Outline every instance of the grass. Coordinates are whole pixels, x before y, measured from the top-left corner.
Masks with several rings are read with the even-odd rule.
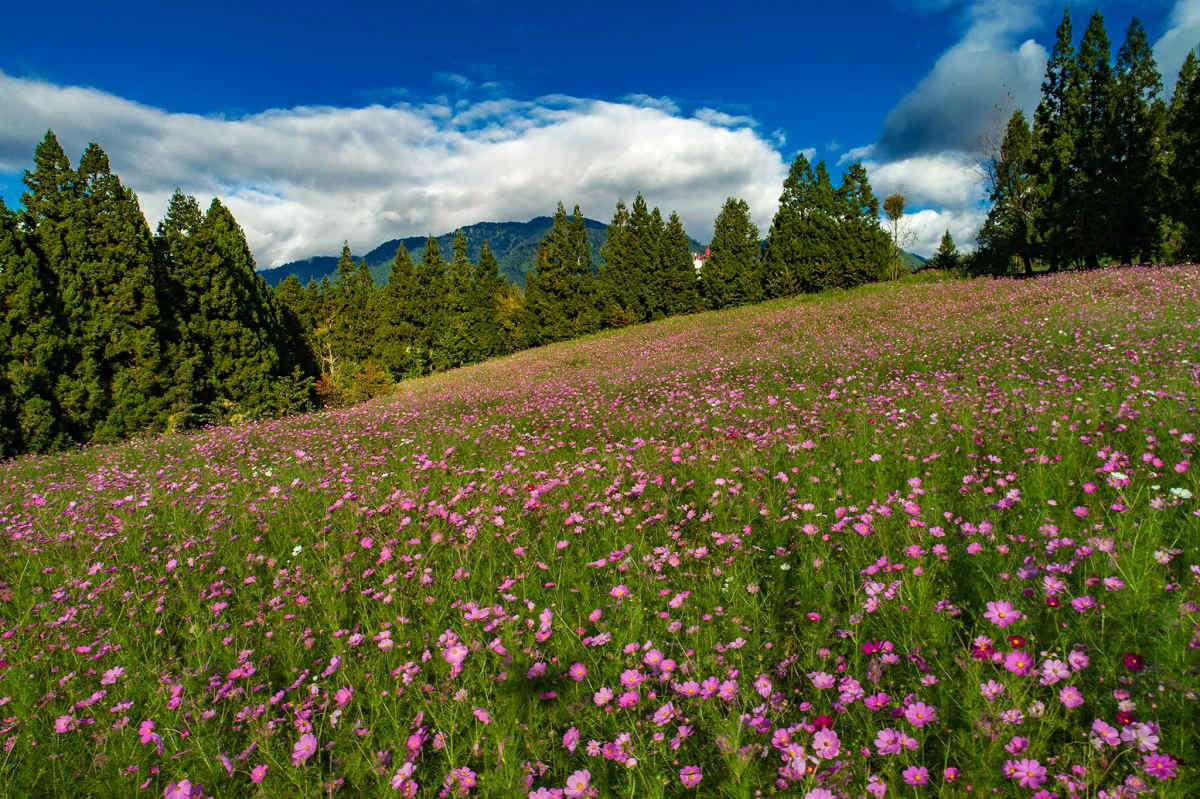
[[[1200,374],[1200,266],[1074,273],[1021,281],[920,280],[683,318],[591,337],[404,384],[393,397],[354,408],[9,462],[0,466],[0,795],[171,796],[753,796],[776,793],[801,797],[915,796],[1124,797],[1144,788],[1169,798],[1200,794],[1196,752],[1200,488],[1195,465]]]

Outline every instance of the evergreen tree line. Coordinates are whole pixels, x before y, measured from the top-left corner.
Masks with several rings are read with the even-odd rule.
[[[978,236],[979,249],[968,265],[977,273],[1004,274],[1012,268],[1029,275],[1037,268],[1093,268],[1110,261],[1123,263],[1200,258],[1200,92],[1200,73],[1195,52],[1189,52],[1169,102],[1163,99],[1163,84],[1141,22],[1133,18],[1114,62],[1102,15],[1093,14],[1076,50],[1069,11],[1062,18],[1046,69],[1041,98],[1031,125],[1019,108],[1010,116],[1000,147],[985,164],[991,210]]]
[[[709,255],[698,273],[684,227],[674,211],[666,219],[638,193],[630,208],[618,201],[598,264],[593,263],[583,215],[578,205],[570,216],[559,202],[551,228],[540,244],[523,291],[505,280],[486,241],[477,264],[467,258],[468,242],[460,230],[448,262],[431,236],[416,263],[403,245],[398,248],[385,285],[376,287],[365,260],[355,266],[348,243],[344,245],[335,280],[310,281],[306,287],[291,275],[277,289],[281,303],[300,324],[303,337],[320,362],[319,394],[327,402],[354,402],[385,390],[391,380],[416,376],[606,329],[833,287],[848,287],[881,278],[893,254],[891,242],[878,223],[879,206],[861,163],[850,166],[839,188],[833,187],[823,161],[813,172],[804,156],[798,156],[785,183],[781,204],[765,243],[761,241],[745,201],[730,197],[716,219]]]
[[[153,235],[131,190],[122,185],[99,146],[91,143],[74,169],[51,131],[36,149],[19,213],[0,207],[0,455],[53,450],[84,442],[105,443],[135,435],[358,401],[385,391],[395,381],[609,328],[881,278],[891,254],[891,243],[877,222],[879,208],[861,164],[852,165],[836,190],[822,162],[814,171],[801,154],[791,168],[776,217],[763,243],[744,200],[729,198],[717,217],[709,255],[699,271],[678,214],[665,218],[639,194],[630,207],[619,201],[598,264],[593,263],[582,212],[559,204],[523,290],[505,280],[486,241],[474,263],[463,232],[456,236],[448,259],[431,235],[416,261],[401,245],[384,286],[376,286],[365,261],[356,265],[345,245],[335,278],[303,285],[292,275],[274,291],[258,274],[246,238],[231,212],[215,198],[205,212],[195,199],[177,190]]]
[[[21,213],[12,212],[0,200],[0,455],[59,449],[81,442],[113,442],[144,431],[159,431],[245,416],[286,413],[310,406],[312,363],[297,328],[257,273],[243,233],[230,211],[215,199],[204,213],[194,199],[177,192],[155,236],[151,234],[134,193],[112,173],[106,153],[91,142],[74,169],[52,131],[36,148],[34,169],[25,173]]]

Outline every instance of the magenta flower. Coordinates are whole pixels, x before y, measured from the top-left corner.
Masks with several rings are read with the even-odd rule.
[[[1067,686],[1060,690],[1059,697],[1063,705],[1069,708],[1075,708],[1084,703],[1084,698],[1079,689],[1073,686]]]
[[[929,784],[929,773],[927,768],[923,766],[910,766],[902,771],[902,776],[903,780],[906,784],[916,786]]]
[[[316,752],[317,740],[313,734],[309,733],[303,733],[293,747],[292,756],[293,765],[298,767],[306,761]]]
[[[1005,669],[1012,673],[1020,675],[1028,674],[1033,668],[1033,658],[1022,650],[1013,650],[1005,655],[1003,664]]]
[[[53,728],[56,733],[64,733],[75,729],[76,723],[76,718],[72,715],[64,715],[57,718],[54,724]]]
[[[904,714],[907,721],[919,728],[923,727],[936,719],[936,709],[922,702],[916,702],[905,709]]]
[[[588,789],[590,781],[590,771],[586,770],[578,770],[571,775],[567,780],[563,795],[568,799],[579,799],[584,796]]]
[[[581,682],[587,675],[587,668],[582,662],[577,662],[572,665],[568,671],[568,673],[571,679],[577,682]]]
[[[1123,654],[1122,661],[1126,668],[1135,673],[1140,672],[1144,667],[1144,657],[1138,654],[1130,652]]]
[[[840,742],[838,734],[830,729],[821,729],[814,736],[812,740],[812,745],[814,753],[820,758],[825,760],[832,759],[838,756],[840,749]]]
[[[700,767],[691,765],[682,768],[679,773],[680,779],[683,785],[689,788],[697,786],[701,781],[703,776]]]
[[[343,687],[336,692],[335,697],[335,701],[338,707],[345,707],[351,700],[353,696],[353,687]]]
[[[258,784],[264,780],[268,770],[268,766],[264,764],[258,764],[253,767],[250,773],[251,783]]]
[[[1012,625],[1022,618],[1022,614],[1016,610],[1012,602],[1007,600],[987,602],[987,611],[983,616],[995,625],[1002,628]]]
[[[1143,767],[1146,773],[1161,780],[1174,778],[1177,774],[1178,762],[1174,760],[1171,756],[1164,754],[1150,754],[1143,757]]]
[[[1046,769],[1037,760],[1027,759],[1006,761],[1004,766],[1006,773],[1010,774],[1012,779],[1016,779],[1022,787],[1036,788],[1046,781]]]

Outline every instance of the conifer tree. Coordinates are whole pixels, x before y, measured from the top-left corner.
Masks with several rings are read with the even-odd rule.
[[[356,266],[347,241],[337,264],[337,275],[333,285],[333,305],[330,331],[335,357],[343,362],[361,365],[369,359],[372,349],[375,325],[373,319],[375,286],[365,259]]]
[[[621,327],[641,320],[636,286],[637,270],[630,234],[630,213],[622,201],[618,200],[615,213],[607,228],[605,243],[600,252],[603,263],[600,267],[597,290],[597,304],[601,310],[603,325],[610,327]]]
[[[166,420],[166,406],[161,378],[164,361],[158,338],[162,325],[157,299],[152,239],[136,197],[112,174],[107,155],[93,141],[81,157],[76,184],[78,193],[70,218],[65,260],[57,265],[59,290],[64,309],[69,309],[67,323],[76,336],[75,358],[60,386],[60,400],[68,416],[89,441],[113,442],[145,429],[161,429]]]
[[[442,298],[445,292],[446,278],[446,265],[441,255],[436,239],[429,235],[420,262],[416,267],[413,296],[413,316],[415,331],[415,352],[418,369],[423,373],[432,369],[437,332],[444,320]]]
[[[208,356],[199,393],[200,404],[205,414],[217,418],[227,418],[239,415],[251,417],[277,411],[273,404],[278,381],[287,379],[294,366],[287,357],[287,339],[281,315],[269,287],[256,271],[253,257],[242,230],[229,210],[214,198],[192,240],[199,273],[206,277],[206,288],[198,297],[198,311],[194,332]]]
[[[766,297],[783,297],[818,288],[814,266],[805,250],[811,245],[811,231],[805,230],[805,218],[812,210],[810,204],[814,179],[810,164],[802,152],[795,157],[785,181],[777,210],[766,238],[763,265]]]
[[[1071,180],[1072,167],[1077,161],[1076,152],[1082,95],[1072,40],[1072,25],[1068,8],[1056,30],[1056,41],[1047,65],[1042,87],[1042,98],[1036,110],[1033,126],[1038,213],[1036,226],[1044,255],[1053,270],[1063,265],[1071,252],[1074,192]]]
[[[1112,207],[1118,190],[1115,182],[1113,105],[1114,81],[1110,58],[1110,46],[1101,13],[1095,11],[1086,28],[1076,55],[1076,69],[1080,80],[1081,100],[1078,109],[1079,116],[1074,126],[1076,131],[1075,156],[1068,179],[1071,185],[1072,200],[1069,217],[1072,254],[1089,268],[1097,267],[1112,225]]]
[[[1031,274],[1035,243],[1034,225],[1036,221],[1038,196],[1035,183],[1032,133],[1021,109],[1016,109],[1008,121],[1000,151],[987,166],[991,207],[977,238],[981,250],[975,260],[979,265],[978,271],[1004,275],[1012,258],[1018,258],[1026,275]]]
[[[1169,212],[1173,220],[1171,235],[1180,239],[1170,244],[1179,257],[1200,260],[1200,131],[1200,61],[1194,49],[1188,53],[1178,77],[1168,112],[1169,121],[1168,136],[1169,156],[1165,159],[1168,163],[1169,191]]]
[[[714,223],[714,231],[709,254],[701,271],[702,290],[707,308],[718,309],[762,300],[762,285],[760,267],[758,230],[751,220],[749,205],[743,200],[731,197],[727,199]]]
[[[700,309],[699,285],[688,236],[677,213],[673,211],[666,224],[661,245],[662,266],[665,283],[662,289],[666,304],[664,313],[671,315],[692,313]]]
[[[1157,244],[1159,221],[1164,212],[1166,180],[1162,143],[1166,134],[1166,108],[1159,96],[1162,91],[1162,81],[1141,22],[1133,17],[1117,58],[1113,110],[1113,139],[1114,191],[1110,201],[1109,251],[1124,263],[1149,259]]]
[[[507,282],[499,270],[499,264],[486,239],[482,244],[478,263],[472,274],[470,299],[468,305],[470,324],[469,338],[472,343],[472,360],[481,360],[503,353],[501,333],[498,317],[500,299],[507,289]]]
[[[17,216],[0,199],[0,457],[29,452],[44,452],[63,447],[70,442],[55,402],[56,375],[62,369],[65,347],[53,273],[43,261],[33,241],[20,229]]]
[[[414,302],[416,287],[415,267],[405,246],[401,242],[392,261],[387,282],[380,292],[378,323],[373,345],[374,359],[395,379],[420,375],[421,361],[416,356],[417,329]]]
[[[827,276],[827,286],[843,288],[855,286],[884,278],[892,252],[892,246],[885,231],[879,226],[879,203],[870,186],[867,171],[860,161],[848,168],[838,192],[838,222],[840,247]]]
[[[940,241],[939,248],[927,264],[927,268],[952,271],[957,270],[960,264],[960,258],[952,236],[947,228]]]
[[[599,329],[599,314],[596,304],[590,246],[587,240],[585,221],[578,206],[569,220],[561,201],[553,218],[553,226],[540,243],[535,259],[535,270],[527,276],[522,332],[526,346],[533,346],[569,338]]]
[[[471,339],[471,323],[472,275],[476,267],[467,256],[468,243],[461,228],[455,236],[452,246],[452,258],[446,273],[445,289],[442,298],[442,318],[435,335],[434,358],[434,368],[438,370],[459,366],[476,359]]]

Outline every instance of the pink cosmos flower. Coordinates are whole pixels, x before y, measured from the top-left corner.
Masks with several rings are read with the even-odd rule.
[[[309,733],[303,733],[293,747],[292,756],[293,765],[298,767],[306,761],[316,752],[317,740],[313,734]]]
[[[607,687],[602,687],[596,691],[593,697],[593,702],[598,706],[602,706],[608,703],[613,697],[613,691]]]
[[[577,770],[567,779],[564,791],[564,796],[568,799],[579,799],[584,796],[588,789],[590,781],[590,771],[586,770]]]
[[[485,709],[480,707],[475,707],[473,710],[473,714],[477,720],[486,725],[491,723],[490,713]]]
[[[1033,669],[1033,658],[1026,653],[1020,650],[1013,650],[1005,655],[1003,664],[1005,669],[1012,673],[1020,675],[1028,674]]]
[[[1178,762],[1174,760],[1171,756],[1163,754],[1151,754],[1143,757],[1143,767],[1146,773],[1161,780],[1174,778],[1177,774]]]
[[[1079,706],[1084,703],[1084,698],[1079,689],[1073,686],[1067,686],[1059,691],[1059,698],[1063,705],[1069,708],[1074,708]]]
[[[814,736],[812,740],[812,745],[814,753],[820,758],[825,760],[832,759],[838,756],[840,749],[840,741],[837,733],[830,729],[821,729]]]
[[[703,776],[701,770],[698,766],[690,765],[682,768],[679,773],[680,779],[683,785],[689,788],[697,786],[701,781]]]
[[[563,746],[573,753],[577,747],[580,737],[579,730],[572,725],[564,735],[562,739]]]
[[[335,701],[338,707],[345,707],[351,700],[353,696],[353,687],[343,687],[336,692],[335,697]]]
[[[1011,774],[1012,778],[1018,780],[1021,787],[1036,788],[1046,781],[1046,769],[1037,760],[1027,759],[1023,759],[1015,761],[1005,761],[1005,772]]]
[[[258,764],[253,767],[250,773],[251,783],[258,784],[264,780],[268,770],[268,766],[264,764]]]
[[[125,674],[125,668],[118,666],[109,669],[105,671],[100,682],[101,685],[108,685],[115,684],[118,679]]]
[[[568,671],[568,673],[571,679],[577,682],[581,682],[586,676],[588,672],[586,667],[582,662],[577,662],[572,665]]]
[[[1012,625],[1022,618],[1022,614],[1016,610],[1012,602],[1007,600],[987,602],[987,612],[983,615],[995,625],[1002,628]]]
[[[936,709],[922,702],[916,702],[906,708],[904,712],[905,717],[910,723],[919,728],[923,727],[936,719]]]
[[[929,773],[927,768],[923,766],[910,766],[902,772],[903,780],[906,784],[916,786],[929,784]]]
[[[72,715],[64,715],[59,717],[55,720],[53,728],[56,733],[64,733],[73,730],[76,725],[76,718]]]

